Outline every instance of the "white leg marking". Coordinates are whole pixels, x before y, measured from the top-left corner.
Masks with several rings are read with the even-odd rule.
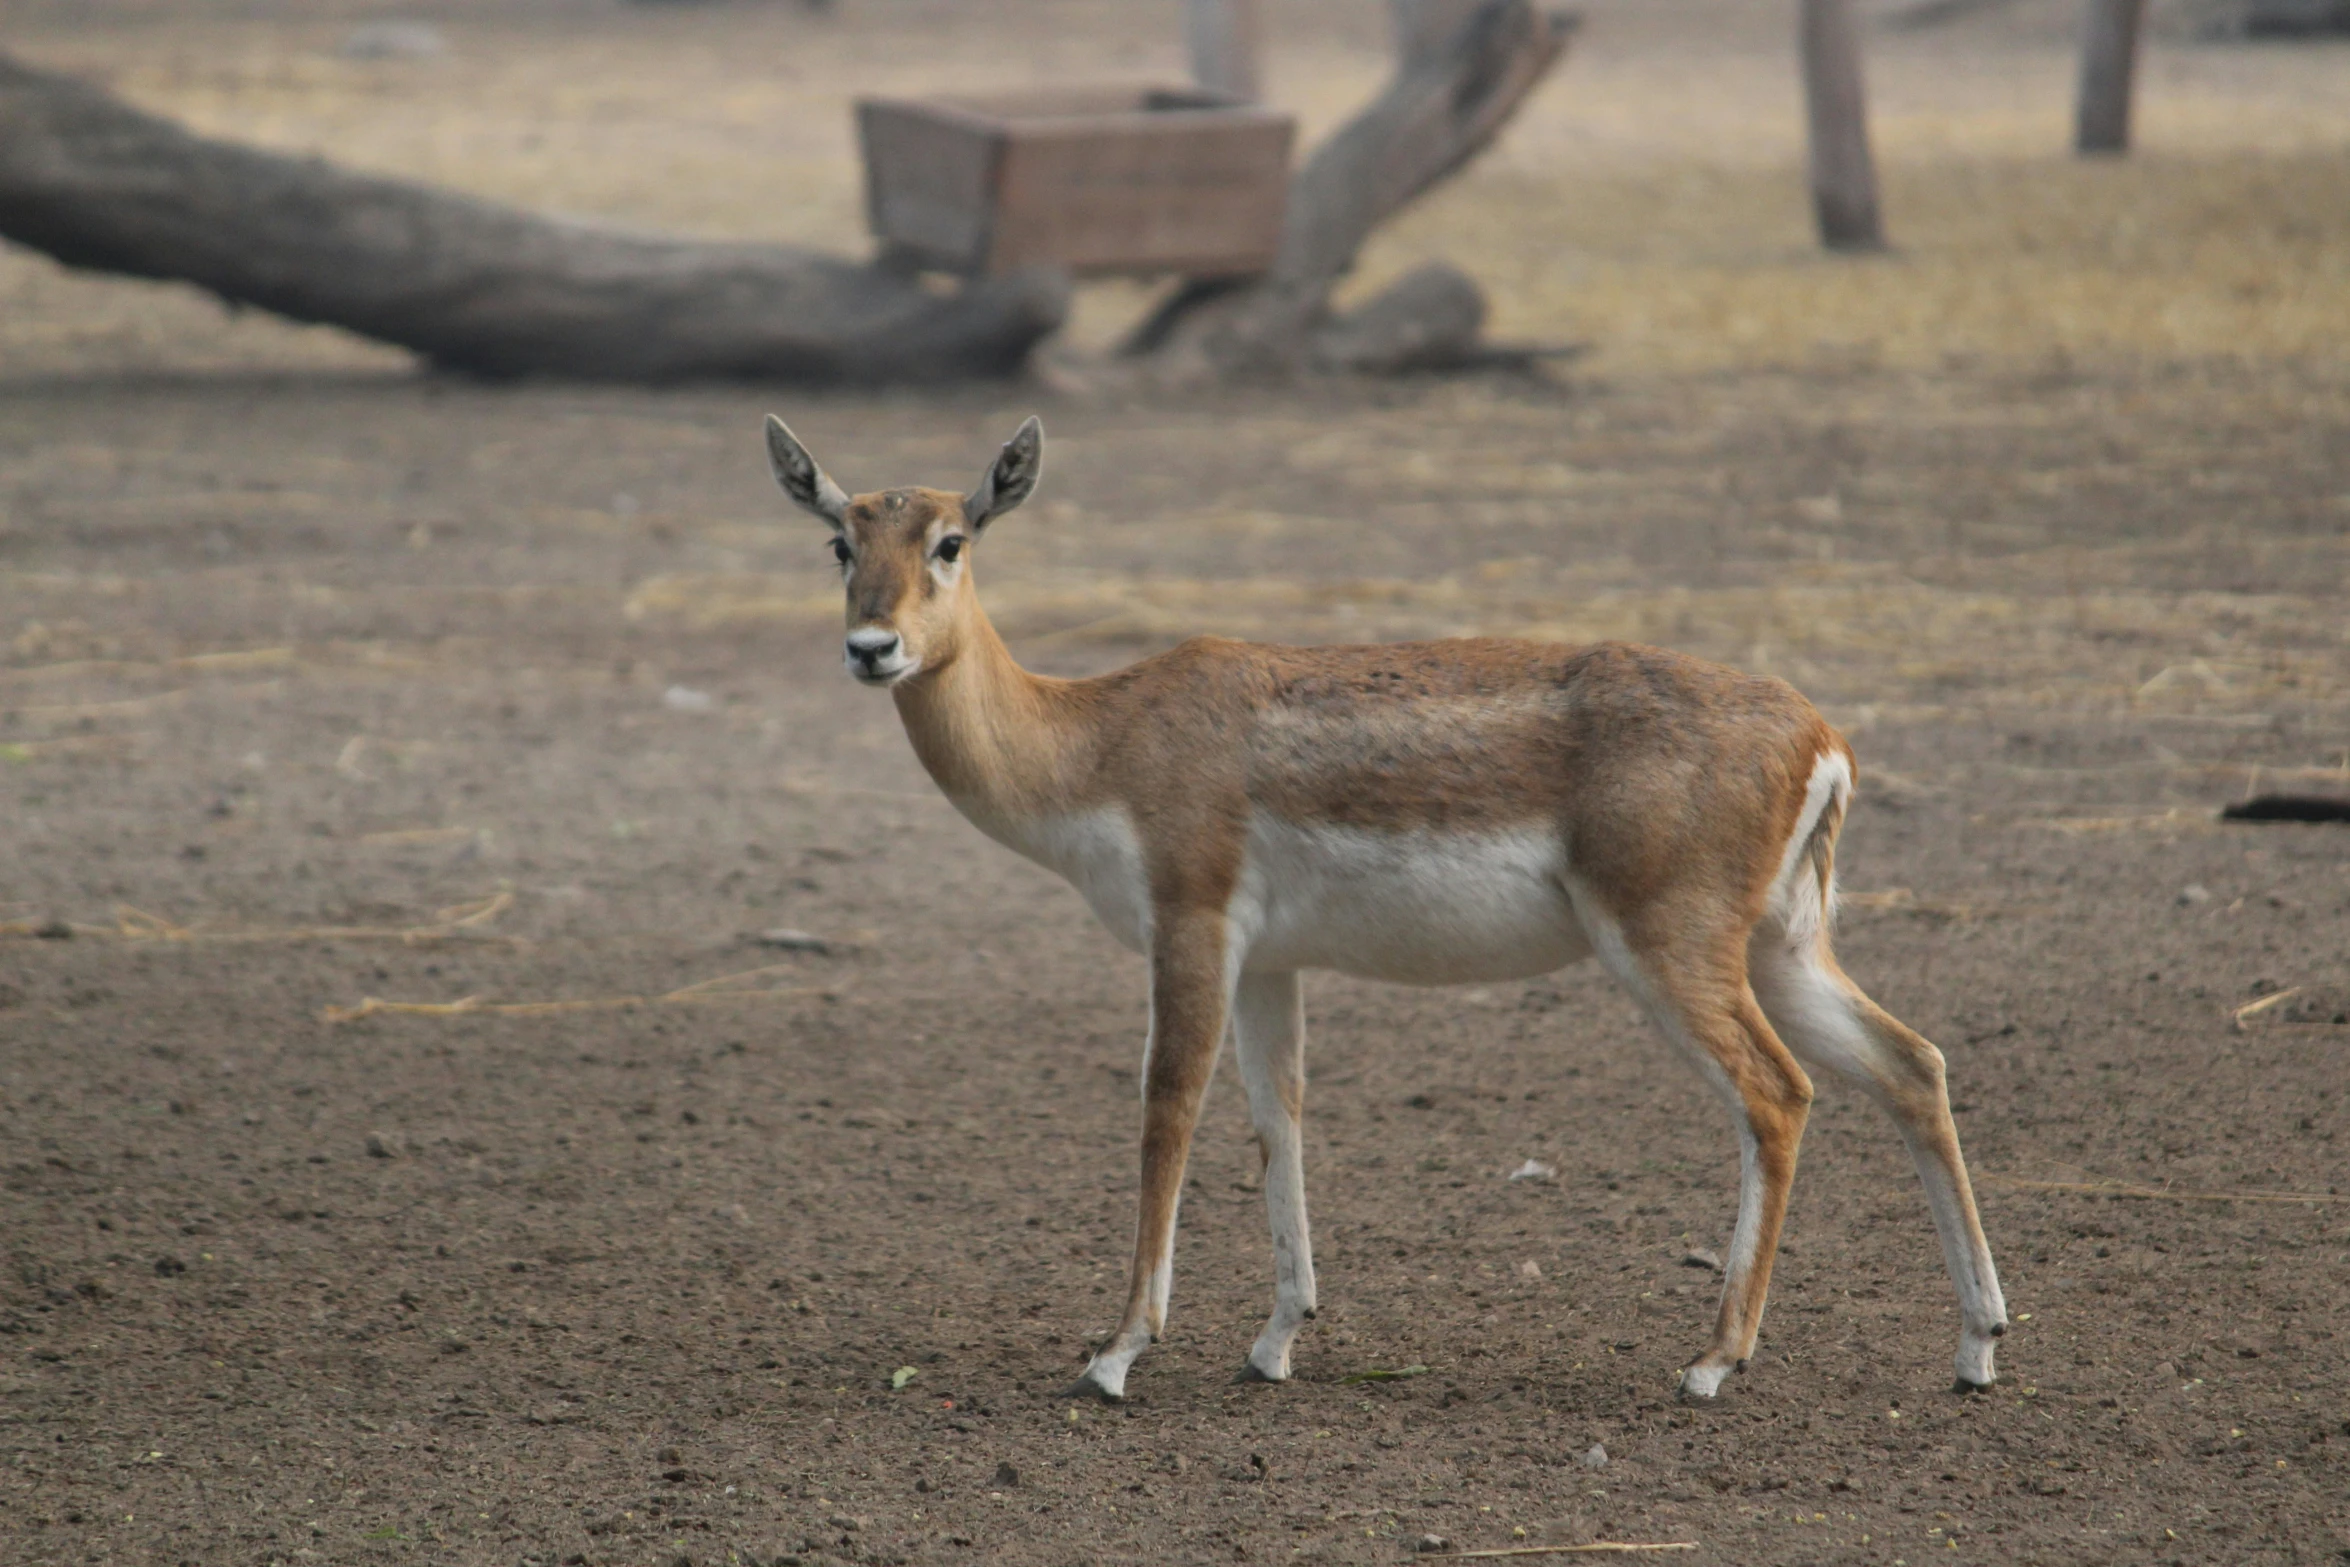
[[[1247,1094],[1252,1121],[1265,1153],[1264,1190],[1274,1252],[1275,1300],[1273,1314],[1251,1349],[1243,1375],[1276,1382],[1288,1378],[1290,1346],[1304,1322],[1313,1317],[1317,1300],[1304,1188],[1300,1126],[1294,1107],[1301,1103],[1304,1082],[1302,996],[1296,972],[1246,973],[1238,984],[1235,1013],[1236,1054]]]
[[[1102,1396],[1111,1400],[1123,1399],[1126,1377],[1133,1363],[1163,1332],[1171,1294],[1174,1228],[1171,1224],[1168,1239],[1148,1280],[1149,1309],[1143,1322],[1123,1329],[1094,1354],[1080,1380],[1080,1386],[1089,1383]]]
[[[1092,1356],[1077,1385],[1081,1389],[1089,1385],[1099,1395],[1110,1400],[1123,1399],[1127,1374],[1134,1362],[1163,1332],[1171,1292],[1174,1228],[1171,1223],[1167,1241],[1147,1281],[1148,1309],[1141,1321],[1126,1324]]]
[[[1678,1386],[1680,1392],[1688,1398],[1709,1399],[1717,1396],[1721,1385],[1729,1376],[1733,1367],[1726,1365],[1718,1365],[1702,1360],[1686,1367],[1680,1372]]]
[[[1148,1322],[1150,1341],[1155,1342],[1164,1332],[1170,1305],[1176,1223],[1171,1221],[1166,1239],[1149,1282]],[[1179,1222],[1180,1200],[1178,1196],[1176,1218]]]
[[[1091,1358],[1077,1385],[1079,1391],[1089,1386],[1102,1398],[1113,1401],[1124,1399],[1127,1374],[1133,1362],[1147,1343],[1147,1338],[1135,1339],[1130,1335],[1122,1335],[1108,1343]]]
[[[1727,1096],[1739,1136],[1741,1171],[1737,1212],[1723,1267],[1723,1295],[1749,1278],[1758,1259],[1763,1188],[1758,1142],[1752,1131],[1742,1102],[1731,1092]],[[1680,1372],[1679,1389],[1686,1397],[1711,1399],[1734,1369],[1744,1366],[1744,1361],[1716,1363],[1710,1350]]]

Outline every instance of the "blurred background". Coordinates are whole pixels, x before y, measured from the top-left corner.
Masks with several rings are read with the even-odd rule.
[[[1590,340],[1605,371],[1870,363],[1933,369],[1950,356],[2339,357],[2350,328],[2350,42],[2238,36],[2255,0],[2156,0],[2148,15],[2131,155],[2086,163],[2069,154],[2082,8],[2072,0],[2018,0],[1962,8],[1936,25],[1889,26],[1894,7],[1858,6],[1892,265],[1851,266],[1818,254],[1803,193],[1803,115],[1792,5],[1775,0],[1594,0],[1569,55],[1487,156],[1375,239],[1359,275],[1367,288],[1428,257],[1449,256],[1487,287],[1499,336]],[[850,255],[867,250],[851,102],[858,95],[973,91],[1098,79],[1185,80],[1184,8],[1174,0],[866,0],[640,4],[531,0],[419,5],[14,0],[5,13],[7,46],[214,134],[428,180],[508,201],[715,236],[791,240]],[[364,348],[219,312],[171,291],[72,281],[15,251],[0,253],[0,362],[10,368],[381,363]],[[1298,116],[1303,149],[1368,98],[1390,66],[1388,15],[1382,0],[1273,0],[1265,7],[1264,96]],[[1075,339],[1101,343],[1140,312],[1142,285],[1102,282],[1081,297]]]

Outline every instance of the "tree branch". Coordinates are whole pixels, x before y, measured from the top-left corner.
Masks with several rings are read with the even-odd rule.
[[[1222,376],[1279,376],[1311,363],[1330,368],[1382,368],[1408,306],[1419,304],[1433,311],[1407,359],[1433,363],[1448,350],[1470,350],[1484,309],[1464,310],[1461,288],[1475,286],[1448,268],[1444,284],[1417,273],[1356,313],[1381,315],[1371,326],[1332,319],[1327,299],[1373,231],[1486,148],[1560,56],[1576,23],[1571,15],[1538,11],[1529,0],[1483,0],[1456,26],[1431,37],[1407,38],[1395,74],[1376,99],[1320,146],[1294,178],[1280,248],[1267,274],[1239,284],[1198,283],[1181,288],[1130,336],[1124,352],[1155,357],[1180,371]],[[1355,351],[1376,343],[1380,350],[1364,360]]]

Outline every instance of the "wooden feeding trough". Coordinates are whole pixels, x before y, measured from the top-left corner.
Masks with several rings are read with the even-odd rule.
[[[1286,204],[1294,123],[1288,115],[1198,89],[1100,87],[913,100],[868,98],[857,105],[871,228],[889,247],[923,267],[974,275],[1050,263],[1076,272],[1234,276],[1262,272],[1274,257]]]

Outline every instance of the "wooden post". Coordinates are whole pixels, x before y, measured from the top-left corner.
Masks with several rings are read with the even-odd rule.
[[[2129,145],[2135,64],[2145,0],[2088,0],[2078,91],[2076,123],[2076,152],[2085,155],[2126,153]]]
[[[1187,40],[1195,80],[1205,89],[1245,101],[1257,101],[1262,93],[1260,60],[1263,36],[1262,0],[1186,0],[1185,15]]]
[[[1810,182],[1822,243],[1831,250],[1858,251],[1884,249],[1875,173],[1870,149],[1859,46],[1848,0],[1800,0],[1800,48],[1808,114]]]

